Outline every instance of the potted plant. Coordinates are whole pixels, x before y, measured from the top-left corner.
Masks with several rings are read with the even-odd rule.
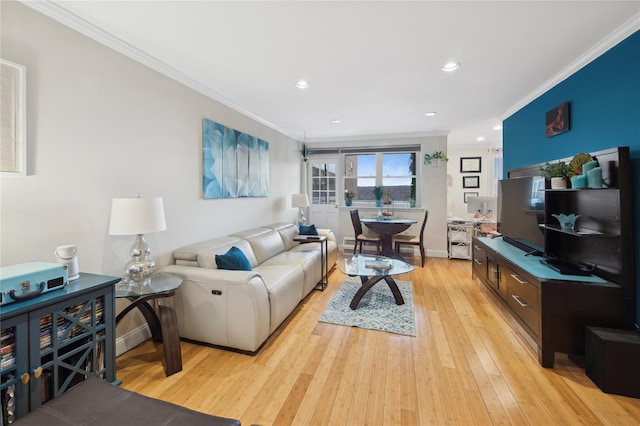
[[[561,189],[567,187],[567,178],[571,170],[569,166],[563,161],[559,161],[556,163],[552,163],[546,162],[544,166],[540,168],[540,172],[545,179],[551,180],[551,189]]]
[[[307,162],[308,158],[308,157],[311,153],[311,151],[308,146],[305,142],[299,142],[298,145],[298,150],[304,162]]]
[[[442,151],[437,151],[431,154],[425,154],[424,157],[424,164],[426,165],[430,165],[434,163],[435,161],[435,166],[437,167],[439,166],[441,161],[448,162],[449,160],[446,156],[446,154]]]
[[[355,194],[351,191],[349,189],[345,189],[344,194],[345,204],[346,206],[350,206],[352,205],[352,201],[355,196]]]
[[[383,187],[381,186],[376,186],[372,189],[376,202],[376,206],[381,208],[382,204],[382,199],[384,192]]]

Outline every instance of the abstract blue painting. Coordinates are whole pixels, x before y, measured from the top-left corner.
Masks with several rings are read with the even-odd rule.
[[[269,195],[269,144],[265,141],[230,128],[205,118],[203,122],[203,198],[207,199],[218,198],[265,197]]]

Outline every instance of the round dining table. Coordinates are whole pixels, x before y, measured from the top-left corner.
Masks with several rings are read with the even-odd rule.
[[[361,221],[367,228],[381,236],[382,250],[382,256],[392,257],[393,253],[392,240],[394,235],[401,233],[417,222],[417,220],[411,219],[386,219],[366,218],[362,218]]]

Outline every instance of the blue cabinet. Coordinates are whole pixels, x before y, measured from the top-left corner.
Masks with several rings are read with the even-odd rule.
[[[89,376],[97,376],[109,382],[115,382],[115,309],[114,286],[120,278],[82,273],[79,279],[70,282],[63,288],[40,296],[32,300],[17,302],[0,307],[0,373],[1,377],[0,392],[0,404],[2,408],[2,424],[7,425],[47,401],[60,395]]]

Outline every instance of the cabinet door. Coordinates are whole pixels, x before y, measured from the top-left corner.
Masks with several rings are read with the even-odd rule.
[[[495,259],[491,256],[487,255],[487,280],[492,287],[497,291],[499,287],[499,278],[500,280],[499,273],[500,275],[499,267]]]
[[[32,410],[48,400],[57,397],[89,375],[96,375],[104,378],[105,370],[105,344],[107,337],[104,315],[105,295],[96,295],[92,297],[77,297],[33,312],[29,314],[30,357],[33,369],[40,372],[31,382],[30,401]]]
[[[28,317],[26,314],[2,320],[0,351],[1,351],[0,366],[1,381],[0,388],[0,404],[2,408],[2,424],[6,425],[12,422],[17,418],[25,415],[29,410],[28,392],[30,388],[28,384],[31,377],[28,360],[28,344],[27,325]]]
[[[481,280],[486,281],[487,277],[487,254],[485,250],[478,243],[474,241],[472,245],[473,273],[481,279]]]

